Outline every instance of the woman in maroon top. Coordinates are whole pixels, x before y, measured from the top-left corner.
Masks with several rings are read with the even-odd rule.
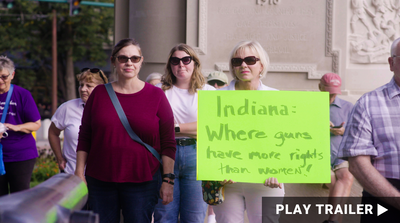
[[[174,120],[172,111],[163,91],[139,79],[138,75],[143,61],[142,51],[135,39],[124,39],[115,45],[112,53],[111,60],[118,79],[111,84],[134,132],[146,143],[150,145],[161,155],[163,164],[163,173],[168,175],[162,181],[160,171],[160,163],[144,146],[131,139],[120,120],[104,85],[100,85],[94,89],[85,106],[79,136],[77,151],[77,162],[75,174],[87,183],[89,191],[89,205],[93,211],[99,214],[101,222],[119,222],[121,208],[125,222],[151,222],[153,212],[159,195],[165,204],[171,203],[173,196],[173,173],[176,146],[174,135]]]

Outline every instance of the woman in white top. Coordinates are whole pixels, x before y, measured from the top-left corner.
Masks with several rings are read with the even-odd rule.
[[[178,215],[181,222],[204,222],[207,206],[203,199],[201,181],[196,181],[196,159],[197,113],[197,90],[215,90],[215,88],[206,84],[206,81],[201,72],[200,60],[194,50],[189,46],[185,44],[179,44],[170,51],[161,87],[165,93],[173,111],[175,122],[175,136],[177,144],[174,171],[176,177],[174,182],[173,201],[167,205],[161,205],[160,201],[156,207],[154,215],[155,222],[160,222],[164,223],[169,222],[174,223],[178,222]]]
[[[279,216],[275,211],[275,203],[270,205],[264,205],[268,207],[262,207],[262,197],[284,197],[284,191],[283,184],[278,182],[276,178],[267,178],[264,184],[246,183],[235,183],[230,179],[225,186],[225,198],[224,202],[214,207],[217,223],[244,222],[244,213],[245,209],[250,223],[271,222],[279,222]],[[255,41],[244,41],[238,43],[234,48],[231,54],[230,66],[230,70],[233,75],[234,80],[227,86],[218,90],[278,90],[262,84],[260,79],[266,75],[269,64],[269,59],[268,55],[260,44]],[[262,208],[267,213],[262,214]]]
[[[78,140],[79,126],[80,128],[84,106],[92,91],[97,85],[108,83],[108,79],[100,69],[96,68],[89,69],[88,67],[81,70],[82,73],[77,75],[77,79],[79,82],[79,92],[80,98],[70,100],[60,105],[51,119],[52,122],[49,128],[48,135],[51,148],[56,158],[60,171],[70,174],[74,174],[76,165],[76,151]],[[63,148],[61,151],[60,137],[59,139],[60,134],[64,129],[64,137]]]

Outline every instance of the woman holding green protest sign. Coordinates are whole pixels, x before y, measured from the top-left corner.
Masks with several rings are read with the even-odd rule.
[[[244,212],[246,209],[248,218],[250,223],[269,222],[278,222],[279,216],[275,211],[275,203],[271,202],[270,205],[262,205],[262,197],[284,197],[284,189],[283,184],[278,182],[276,178],[267,178],[264,184],[244,183],[236,183],[231,180],[222,182],[225,186],[225,193],[224,202],[214,207],[216,215],[216,219],[218,223],[231,222],[244,222]],[[263,84],[260,79],[264,77],[267,72],[269,64],[269,59],[268,55],[260,44],[256,41],[242,41],[235,46],[231,54],[230,69],[234,79],[228,86],[218,90],[277,90]],[[262,212],[264,210],[264,216]]]

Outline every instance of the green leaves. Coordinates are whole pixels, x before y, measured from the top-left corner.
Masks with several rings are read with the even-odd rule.
[[[108,56],[104,49],[112,46],[112,36],[114,28],[114,8],[94,6],[81,5],[81,10],[79,14],[74,16],[69,15],[69,3],[53,3],[28,0],[15,0],[14,8],[0,10],[0,31],[1,35],[0,48],[0,56],[5,54],[13,59],[17,67],[23,67],[31,69],[16,69],[16,80],[12,82],[30,90],[37,88],[46,88],[50,93],[51,83],[51,77],[43,79],[43,75],[51,75],[52,57],[52,9],[56,10],[57,14],[57,36],[58,68],[59,76],[64,77],[66,68],[67,50],[72,49],[72,57],[74,62],[79,61],[88,61],[92,62],[98,66],[105,66]],[[60,90],[60,101],[66,101],[65,90]],[[68,88],[63,81],[59,81],[59,89]],[[114,3],[114,0],[102,0],[101,2]]]

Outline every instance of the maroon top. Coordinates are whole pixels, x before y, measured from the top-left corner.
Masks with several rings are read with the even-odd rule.
[[[159,167],[160,163],[145,147],[131,139],[121,122],[113,105],[104,85],[99,85],[92,92],[85,106],[82,119],[82,124],[80,128],[77,151],[84,151],[88,153],[86,171],[86,175],[102,181],[111,182],[141,182],[150,181]],[[150,145],[161,154],[175,159],[176,146],[174,130],[174,120],[172,110],[164,93],[161,89],[146,83],[142,90],[133,94],[126,94],[116,93],[122,107],[133,130],[144,142]]]

